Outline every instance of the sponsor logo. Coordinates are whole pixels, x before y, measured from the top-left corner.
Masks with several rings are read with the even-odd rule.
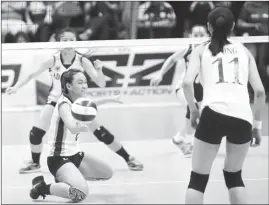
[[[2,70],[1,83],[2,81],[1,92],[3,93],[9,87],[14,86],[17,82],[20,74],[21,68],[21,64],[11,64],[9,65],[2,65]]]
[[[94,55],[88,58],[93,62],[98,59],[103,62],[103,72],[106,77],[106,88],[99,88],[95,83],[91,81],[87,75],[89,87],[89,95],[93,97],[107,96],[123,94],[123,95],[134,96],[159,95],[168,95],[173,93],[171,86],[172,85],[175,71],[175,65],[164,75],[159,87],[154,87],[150,86],[150,80],[152,76],[158,72],[161,68],[163,64],[168,57],[174,53],[136,53],[124,54],[102,55]],[[40,89],[37,89],[37,96],[42,95],[46,98],[49,94],[40,92]],[[123,87],[127,89],[122,90]]]
[[[104,61],[103,72],[108,78],[106,82],[106,89],[89,89],[89,96],[108,96],[121,94],[128,95],[163,95],[172,93],[172,89],[161,87],[164,86],[171,86],[173,81],[175,70],[175,65],[164,75],[159,87],[150,87],[150,81],[151,77],[158,71],[160,70],[163,64],[168,57],[174,53],[159,53],[141,54],[137,54],[109,55],[93,56],[89,58],[92,62],[97,59]],[[99,88],[92,81],[88,84],[90,88]],[[122,93],[121,87],[126,87]]]
[[[174,53],[151,53],[149,54],[135,54],[132,62],[130,62],[130,68],[128,65],[130,58],[132,54],[116,55],[111,55],[103,56],[105,55],[97,56],[93,56],[89,58],[92,62],[97,59],[103,61],[104,63],[109,61],[114,67],[108,65],[104,65],[103,72],[109,79],[107,82],[106,87],[121,87],[123,84],[126,77],[127,73],[131,73],[128,79],[128,87],[143,86],[150,86],[150,78],[148,77],[157,72],[162,66],[165,61],[169,56]],[[174,65],[164,76],[162,81],[159,85],[171,85],[172,83],[175,69]],[[98,87],[94,83],[90,83],[90,87]]]

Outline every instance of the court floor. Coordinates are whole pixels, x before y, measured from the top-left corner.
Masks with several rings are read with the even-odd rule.
[[[100,143],[82,143],[82,149],[110,164],[114,171],[114,177],[108,181],[98,182],[89,182],[89,186],[90,190],[89,195],[83,203],[101,204],[106,203],[135,204],[140,203],[173,204],[184,203],[184,199],[185,193],[188,183],[191,165],[191,158],[184,158],[177,147],[172,144],[170,139],[166,139],[150,140],[146,140],[130,141],[122,142],[126,149],[144,164],[145,168],[143,172],[137,172],[129,171],[124,161],[118,156],[111,151],[104,145]],[[2,150],[2,203],[18,203],[22,204],[51,203],[66,203],[71,201],[52,196],[48,196],[44,201],[41,197],[36,201],[30,200],[29,193],[32,178],[40,174],[32,174],[20,175],[18,171],[23,161],[29,159],[29,155],[30,151],[28,145],[3,145]],[[244,166],[243,175],[248,194],[248,199],[249,203],[260,204],[268,204],[268,138],[266,135],[260,148],[251,148]],[[228,197],[228,193],[223,180],[222,169],[224,161],[225,140],[223,140],[219,153],[212,169],[212,173],[205,194],[205,203],[211,203],[222,204],[229,203]],[[53,179],[46,168],[45,159],[47,148],[45,144],[44,148],[45,152],[42,156],[42,174],[44,175],[46,182],[51,183]]]

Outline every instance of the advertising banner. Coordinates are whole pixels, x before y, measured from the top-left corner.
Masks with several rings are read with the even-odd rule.
[[[158,102],[163,103],[177,100],[174,91],[174,87],[184,71],[185,65],[183,59],[174,65],[163,77],[162,81],[158,87],[150,87],[150,79],[159,71],[166,59],[176,51],[186,48],[186,45],[170,47],[154,46],[136,46],[125,48],[120,47],[108,48],[76,49],[81,53],[86,53],[90,51],[90,56],[87,56],[92,62],[97,59],[103,61],[103,72],[106,77],[106,88],[100,88],[93,83],[90,84],[89,92],[89,96],[96,98],[120,94],[124,103],[153,103]],[[3,50],[2,59],[2,94],[8,86],[13,86],[19,80],[23,79],[29,74],[33,72],[40,67],[41,63],[57,51],[54,49],[41,49],[37,50]],[[33,106],[45,104],[51,84],[51,80],[48,72],[44,72],[37,78],[27,84],[23,87],[15,94],[8,96],[3,94],[3,107],[10,107]]]

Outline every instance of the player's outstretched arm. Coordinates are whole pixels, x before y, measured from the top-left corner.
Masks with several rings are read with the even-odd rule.
[[[182,86],[184,91],[185,97],[188,103],[190,109],[191,115],[191,123],[193,128],[196,128],[197,124],[197,120],[199,117],[199,111],[195,103],[194,92],[193,84],[197,75],[199,72],[201,64],[200,60],[200,56],[201,46],[199,46],[193,50],[190,56],[190,58],[188,66],[183,82]]]
[[[151,79],[150,84],[151,86],[155,86],[159,85],[159,84],[162,80],[164,74],[178,61],[182,59],[188,50],[188,48],[185,49],[181,51],[176,52],[172,55],[166,60],[158,73]]]
[[[200,69],[200,51],[201,47],[200,46],[196,48],[195,48],[191,54],[190,53],[190,58],[188,66],[188,68],[185,75],[182,86],[183,86],[185,96],[190,108],[190,110],[196,110],[197,108],[195,104],[194,96],[193,83]]]
[[[14,87],[10,87],[6,89],[6,93],[8,94],[12,94],[17,92],[17,90],[26,84],[30,81],[38,76],[46,70],[54,66],[54,57],[52,57],[42,63],[39,69],[27,76],[26,78],[19,81],[18,81]]]
[[[94,100],[92,101],[98,106],[109,103],[118,103],[122,104],[122,102],[120,100],[120,95],[114,95],[116,96],[107,97]]]
[[[106,83],[105,76],[102,71],[102,64],[100,60],[96,60],[94,63],[94,67],[93,64],[92,65],[91,61],[84,57],[82,57],[82,66],[85,70],[88,75],[97,85],[101,87],[105,87]]]
[[[87,132],[89,131],[89,127],[88,124],[84,123],[86,124],[76,122],[71,113],[71,107],[67,103],[63,102],[60,104],[59,105],[59,112],[60,116],[64,123],[70,131],[72,134],[76,134],[82,132]]]

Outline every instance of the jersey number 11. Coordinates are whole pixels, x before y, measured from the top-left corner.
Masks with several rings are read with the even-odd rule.
[[[224,78],[223,67],[223,61],[222,57],[218,57],[212,64],[218,63],[219,78],[219,82],[218,80],[217,84],[220,83],[229,83],[227,82],[226,82]],[[239,68],[238,57],[234,57],[229,63],[230,65],[230,63],[234,63],[234,81],[231,83],[238,84],[242,85],[239,80]]]

